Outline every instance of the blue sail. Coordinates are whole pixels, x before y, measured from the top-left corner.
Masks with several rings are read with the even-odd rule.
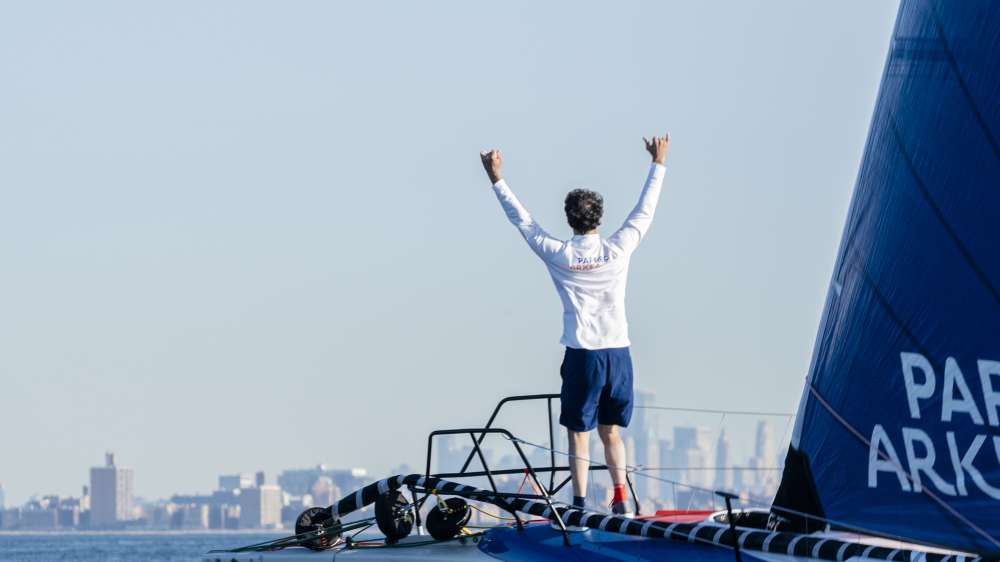
[[[817,339],[785,472],[772,512],[788,520],[808,523],[802,512],[850,527],[997,556],[1000,552],[1000,145],[1000,2],[904,0],[900,8],[872,123]]]

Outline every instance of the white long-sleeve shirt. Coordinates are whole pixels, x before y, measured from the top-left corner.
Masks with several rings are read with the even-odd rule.
[[[665,169],[663,165],[653,163],[638,202],[621,227],[606,239],[597,234],[576,235],[569,240],[559,240],[549,235],[533,218],[502,179],[492,187],[508,218],[521,233],[531,248],[545,263],[563,304],[563,333],[560,343],[568,347],[583,349],[603,349],[630,346],[625,308],[625,298],[628,270],[631,256],[650,227],[660,195]]]

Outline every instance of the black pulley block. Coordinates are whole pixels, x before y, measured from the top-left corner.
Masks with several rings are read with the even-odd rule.
[[[295,523],[295,531],[296,535],[322,530],[326,532],[303,542],[301,545],[313,550],[325,550],[331,548],[341,536],[339,517],[333,514],[330,508],[312,507],[300,513]]]
[[[453,497],[444,501],[444,506],[438,505],[431,509],[427,516],[426,521],[427,530],[432,537],[438,540],[446,540],[455,537],[468,522],[471,516],[471,509],[464,499],[457,497]]]
[[[402,492],[395,490],[380,495],[375,501],[374,508],[376,523],[379,529],[385,536],[388,543],[393,543],[411,534],[414,522],[414,515],[412,507]]]

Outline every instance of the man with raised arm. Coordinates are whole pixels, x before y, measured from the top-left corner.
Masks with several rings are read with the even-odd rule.
[[[563,305],[563,331],[561,342],[566,348],[561,370],[561,403],[560,424],[567,428],[575,507],[584,507],[587,487],[590,432],[596,427],[604,447],[605,459],[614,484],[612,513],[631,516],[626,494],[626,453],[619,429],[629,425],[633,405],[633,375],[625,307],[625,293],[631,256],[650,227],[661,191],[670,136],[643,139],[653,161],[638,202],[619,229],[605,239],[597,232],[603,213],[603,197],[596,192],[584,189],[571,190],[565,198],[566,218],[575,235],[567,241],[554,238],[539,226],[516,197],[502,177],[502,156],[499,150],[481,151],[482,161],[497,197],[507,216],[547,267]]]

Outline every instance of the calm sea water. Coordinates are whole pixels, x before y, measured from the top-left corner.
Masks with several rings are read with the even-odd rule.
[[[279,538],[283,534],[217,533],[68,533],[64,534],[0,534],[0,561],[39,561],[111,562],[156,561],[199,561],[201,554],[213,549],[234,547]]]

